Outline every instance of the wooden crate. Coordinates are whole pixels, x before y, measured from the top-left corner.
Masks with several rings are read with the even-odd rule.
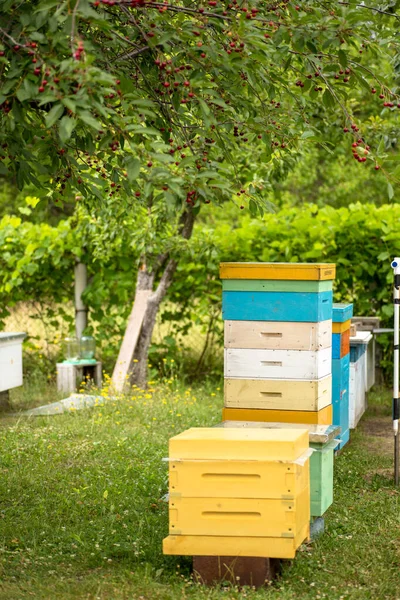
[[[334,323],[342,323],[350,320],[353,315],[353,304],[349,303],[345,304],[346,303],[334,303],[332,309],[332,319]]]
[[[249,461],[233,460],[169,460],[169,489],[170,499],[177,497],[196,498],[213,498],[217,497],[234,498],[262,498],[293,499],[309,485],[309,475],[308,466],[294,462],[267,461],[253,460]]]
[[[220,263],[220,279],[257,279],[288,280],[333,280],[335,276],[336,265],[329,263],[256,263],[248,262],[246,263]]]
[[[332,334],[332,359],[338,359],[342,358],[347,355],[350,351],[350,329],[340,334]]]
[[[309,522],[292,538],[281,538],[253,536],[240,537],[236,536],[206,536],[202,535],[196,536],[174,535],[170,535],[163,540],[163,553],[168,555],[211,556],[242,556],[293,559],[299,546],[309,537]]]
[[[229,378],[225,379],[224,388],[224,406],[234,408],[243,408],[285,410],[317,411],[331,404],[332,398],[332,384],[331,375],[315,380],[292,380],[270,379],[249,379]]]
[[[259,321],[318,322],[332,319],[332,292],[328,291],[319,293],[307,293],[265,292],[227,291],[222,293],[222,314],[224,320]]]
[[[308,485],[295,499],[288,500],[264,498],[187,498],[182,496],[170,498],[169,505],[169,533],[173,535],[222,536],[279,537],[289,537],[294,538],[310,519],[310,490]],[[309,469],[308,458],[306,464]]]
[[[337,445],[335,441],[323,445],[315,444],[310,444],[314,451],[310,458],[310,509],[311,517],[323,516],[333,502],[333,473],[334,451]]]
[[[222,287],[223,291],[248,291],[253,292],[257,291],[280,292],[304,292],[317,293],[325,291],[332,291],[332,286],[333,282],[331,280],[319,281],[285,280],[253,279],[222,279]]]
[[[255,409],[233,408],[223,408],[222,417],[224,421],[252,421],[269,422],[292,423],[299,423],[323,425],[332,425],[332,404],[318,411],[305,411],[275,410]]]
[[[302,430],[284,429],[268,430],[256,428],[252,429],[192,428],[175,436],[169,440],[169,459],[220,460],[263,460],[272,461],[276,460],[291,461],[297,460],[308,448],[308,433],[306,429]]]
[[[259,379],[271,378],[276,379],[301,379],[306,380],[319,379],[331,374],[331,347],[315,352],[309,351],[242,349],[229,348],[224,350],[224,376],[228,378]]]
[[[226,348],[268,349],[301,350],[315,351],[328,348],[332,345],[332,321],[328,320],[317,323],[300,323],[272,321],[252,321],[226,320],[224,324],[224,344]]]

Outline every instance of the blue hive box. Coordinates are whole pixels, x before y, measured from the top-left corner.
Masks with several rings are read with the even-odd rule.
[[[341,359],[332,359],[332,394],[333,416],[333,424],[340,427],[342,432],[341,437],[341,441],[338,449],[342,448],[348,441],[349,437],[349,390],[350,368],[350,353]]]
[[[347,431],[346,431],[340,435],[340,442],[336,449],[336,450],[340,450],[341,449],[349,442],[350,436],[350,431],[348,428]]]
[[[350,362],[354,363],[355,362],[365,353],[367,348],[367,344],[353,344],[355,345],[350,345]]]
[[[275,321],[300,322],[317,322],[332,319],[332,292],[328,291],[319,293],[281,292],[224,291],[222,295],[222,312],[224,320]]]
[[[335,323],[342,323],[352,318],[353,314],[353,304],[333,303],[332,321]]]
[[[341,395],[342,390],[349,390],[350,364],[350,356],[349,354],[341,359],[332,359],[332,402],[340,401]]]

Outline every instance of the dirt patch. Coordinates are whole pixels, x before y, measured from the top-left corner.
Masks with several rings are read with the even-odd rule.
[[[368,436],[368,445],[372,444],[374,452],[385,454],[393,454],[393,438],[392,421],[391,417],[384,416],[386,417],[371,417],[363,419],[359,426],[363,435]]]

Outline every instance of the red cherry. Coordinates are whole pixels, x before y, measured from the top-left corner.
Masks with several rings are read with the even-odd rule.
[[[347,133],[348,131],[349,133],[349,130],[346,126],[344,129],[343,127],[343,132]]]
[[[43,93],[45,90],[46,89],[42,86],[40,86],[38,90],[40,92],[38,93]]]
[[[137,198],[140,197],[141,194],[138,190],[137,192],[136,190],[135,195]]]
[[[148,167],[152,167],[153,165],[153,164],[150,160],[147,164]]]
[[[164,82],[163,85],[165,88],[169,88],[170,87],[170,83],[168,82]]]

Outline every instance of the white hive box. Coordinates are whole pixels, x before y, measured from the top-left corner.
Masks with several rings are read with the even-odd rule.
[[[331,348],[316,351],[250,349],[236,348],[225,348],[224,377],[230,378],[257,379],[261,378],[288,379],[301,379],[306,380],[319,379],[331,374]]]
[[[0,334],[0,392],[4,392],[16,387],[21,386],[23,381],[22,362],[22,342],[25,336],[25,333],[8,333],[4,332]]]

